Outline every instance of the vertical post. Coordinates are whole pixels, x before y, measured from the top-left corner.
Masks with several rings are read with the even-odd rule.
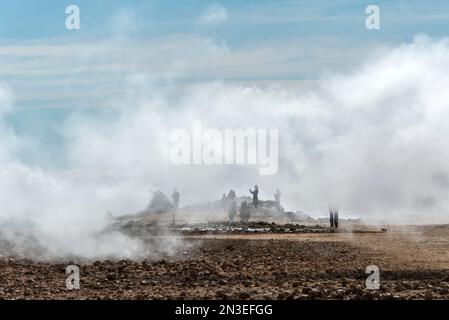
[[[334,213],[334,224],[335,228],[338,228],[339,220],[338,222],[339,218],[339,215],[338,208],[337,208]]]
[[[330,227],[333,228],[334,226],[334,213],[332,208],[330,207],[329,207],[330,223]]]

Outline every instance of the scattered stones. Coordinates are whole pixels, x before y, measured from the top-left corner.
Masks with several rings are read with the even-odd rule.
[[[245,300],[247,300],[251,298],[250,294],[246,292],[243,291],[238,294],[238,299]]]
[[[1,276],[0,299],[14,299],[20,297],[27,299],[221,299],[423,299],[449,299],[449,284],[444,279],[449,276],[449,270],[441,269],[431,270],[423,268],[418,272],[415,265],[408,265],[393,255],[371,250],[366,246],[360,246],[350,241],[331,241],[315,238],[304,241],[269,239],[248,240],[245,235],[241,238],[229,239],[213,239],[201,238],[186,255],[171,257],[162,256],[157,260],[139,263],[128,260],[84,262],[81,266],[81,290],[68,291],[65,287],[65,266],[60,263],[36,263],[22,259],[0,258],[0,272]],[[374,261],[379,261],[379,266],[385,274],[381,276],[381,290],[366,290],[364,268]]]
[[[307,294],[306,295],[310,293],[312,290],[312,288],[306,287],[303,288],[301,293],[303,294]]]

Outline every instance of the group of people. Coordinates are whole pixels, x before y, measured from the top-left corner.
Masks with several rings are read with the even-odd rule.
[[[247,201],[243,201],[240,206],[240,208],[237,208],[236,195],[235,191],[231,189],[227,195],[223,193],[221,201],[221,206],[227,209],[227,212],[230,222],[233,222],[238,213],[242,222],[248,222],[250,217],[250,211],[251,205]],[[334,207],[329,207],[330,225],[331,228],[338,228],[339,220],[339,212],[338,208]],[[252,195],[252,206],[257,209],[259,205],[259,188],[256,184],[253,190],[249,189],[249,191]],[[179,205],[180,196],[179,192],[175,189],[172,195],[172,199],[175,211],[178,209]],[[281,193],[279,189],[276,189],[274,196],[276,206],[280,209],[281,207],[280,203]]]
[[[235,191],[231,189],[227,196],[224,192],[221,200],[222,202],[222,207],[226,209],[230,222],[233,222],[235,218],[238,214],[242,222],[248,222],[250,217],[250,210],[251,206],[257,209],[259,206],[259,187],[255,184],[254,190],[248,189],[252,196],[252,202],[250,205],[247,201],[243,201],[240,205],[240,208],[237,208],[236,195]],[[281,193],[279,189],[276,189],[274,196],[277,207],[280,208],[280,201]]]
[[[238,214],[242,222],[248,222],[250,217],[250,207],[247,202],[248,201],[243,201],[240,206],[240,208],[237,208],[236,195],[235,191],[231,189],[227,196],[223,193],[222,200],[222,207],[227,209],[228,218],[230,222],[233,222],[235,218]],[[255,186],[255,190],[253,191],[250,190],[253,196],[253,206],[257,209],[258,201],[258,186]]]

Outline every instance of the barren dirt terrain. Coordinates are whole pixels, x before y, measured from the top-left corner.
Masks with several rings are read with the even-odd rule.
[[[69,291],[65,285],[66,276],[65,269],[70,261],[54,263],[40,263],[3,256],[0,260],[0,298],[5,299],[449,299],[449,226],[445,226],[392,227],[386,232],[282,233],[246,233],[242,232],[187,234],[181,235],[192,244],[191,249],[161,260],[136,262],[130,261],[99,261],[79,264],[81,277],[79,290]],[[365,268],[373,264],[380,268],[381,290],[367,290]]]

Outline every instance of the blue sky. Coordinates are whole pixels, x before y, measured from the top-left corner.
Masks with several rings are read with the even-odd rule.
[[[64,29],[65,7],[74,3],[81,8],[83,29],[76,36],[91,38],[111,35],[109,23],[111,16],[124,9],[135,10],[138,25],[137,36],[144,38],[165,36],[176,33],[193,33],[224,38],[228,43],[239,44],[248,41],[259,41],[263,39],[310,36],[332,36],[357,40],[369,34],[363,29],[364,9],[369,4],[376,4],[381,8],[382,18],[382,31],[368,35],[400,41],[409,40],[417,32],[424,32],[443,36],[449,19],[449,4],[445,1],[394,1],[360,1],[348,0],[326,1],[321,0],[313,1],[269,1],[265,0],[227,1],[222,2],[193,0],[178,1],[120,0],[80,0],[76,1],[30,0],[4,0],[1,5],[0,20],[0,38],[11,40],[56,38],[74,38]],[[217,4],[226,8],[228,15],[226,23],[214,28],[208,28],[195,23],[197,18],[212,4]]]
[[[59,1],[47,0],[4,0],[1,5],[0,16],[0,46],[3,50],[0,72],[0,79],[10,85],[14,91],[30,94],[18,96],[17,105],[41,108],[52,107],[65,100],[43,92],[66,91],[67,86],[78,86],[77,92],[85,90],[79,83],[80,78],[102,80],[101,76],[110,77],[104,72],[99,72],[92,66],[69,56],[67,50],[90,57],[92,53],[87,47],[100,43],[107,46],[142,48],[141,44],[164,47],[161,51],[169,57],[163,63],[176,63],[180,56],[201,55],[205,52],[189,53],[189,40],[182,43],[181,39],[192,39],[191,45],[215,47],[216,51],[226,51],[236,67],[241,66],[239,72],[220,72],[220,62],[216,60],[181,75],[177,71],[169,72],[171,78],[185,81],[222,80],[315,80],[326,70],[343,71],[362,60],[370,52],[382,47],[412,41],[416,34],[425,33],[433,37],[446,36],[449,23],[449,3],[445,1],[360,1],[348,0],[326,1],[321,0],[287,1],[250,0],[244,1],[212,1],[188,0],[182,1],[98,0]],[[381,30],[369,31],[364,27],[365,7],[370,4],[377,4],[381,10]],[[65,7],[71,4],[79,5],[81,12],[81,30],[71,31],[65,29]],[[204,17],[218,9],[226,15],[214,23],[206,22]],[[242,55],[261,57],[263,52],[264,57],[250,66],[240,59]],[[148,63],[144,58],[136,59],[134,68]],[[125,66],[112,76],[119,82],[118,75],[128,71]],[[93,98],[79,104],[98,104]],[[145,72],[154,74],[154,68],[148,67]],[[85,68],[74,75],[73,68]],[[169,71],[157,70],[158,76]],[[134,54],[131,49],[122,55]],[[72,70],[64,69],[63,65],[70,66]],[[50,72],[53,68],[59,71],[55,74]],[[117,62],[104,60],[104,64]],[[340,55],[349,55],[343,60]],[[280,54],[290,50],[291,54]]]

